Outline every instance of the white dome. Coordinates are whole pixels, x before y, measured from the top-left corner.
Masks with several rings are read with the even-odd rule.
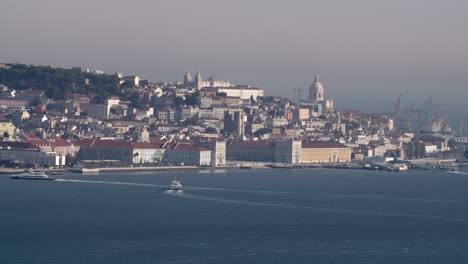
[[[323,101],[324,95],[324,89],[322,84],[320,83],[318,74],[317,76],[316,74],[314,81],[310,87],[309,92],[309,100],[312,101]]]

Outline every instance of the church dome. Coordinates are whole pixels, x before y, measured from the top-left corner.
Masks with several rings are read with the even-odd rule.
[[[322,84],[320,83],[318,74],[317,76],[316,74],[314,81],[310,87],[309,92],[309,100],[312,101],[323,101],[324,95],[324,89]]]

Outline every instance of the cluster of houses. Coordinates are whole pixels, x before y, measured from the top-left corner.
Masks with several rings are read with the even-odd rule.
[[[104,103],[96,104],[89,95],[74,93],[69,94],[63,99],[46,98],[43,91],[31,90],[14,91],[2,84],[0,96],[0,161],[5,166],[15,166],[19,164],[34,164],[45,167],[62,166],[93,161],[110,161],[121,166],[150,164],[155,165],[172,165],[223,166],[230,163],[241,161],[289,163],[296,164],[360,161],[367,157],[388,157],[407,159],[434,156],[450,149],[448,142],[455,135],[439,130],[414,133],[399,128],[394,116],[387,114],[371,114],[349,110],[338,111],[334,107],[333,101],[325,99],[323,86],[317,76],[309,89],[309,99],[293,102],[285,98],[265,96],[263,89],[249,86],[235,85],[227,81],[203,80],[199,72],[193,79],[187,71],[183,82],[158,83],[142,82],[138,76],[119,76],[122,83],[127,83],[121,93],[132,95],[132,101],[121,100],[117,95],[109,96]]]

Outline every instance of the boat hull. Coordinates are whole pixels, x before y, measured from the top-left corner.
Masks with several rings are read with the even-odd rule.
[[[45,180],[50,181],[55,179],[52,177],[42,178],[36,177],[14,176],[10,176],[10,179],[28,180]]]

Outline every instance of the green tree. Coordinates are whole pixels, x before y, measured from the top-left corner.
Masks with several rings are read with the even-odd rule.
[[[448,141],[448,146],[452,149],[456,147],[457,145],[457,143],[453,138]]]
[[[34,107],[42,103],[42,101],[39,97],[35,97],[29,101],[28,105]]]
[[[206,128],[205,132],[208,133],[217,133],[217,129],[213,127],[209,127],[207,128]]]
[[[399,148],[398,147],[395,153],[395,154],[398,159],[401,155],[401,149]]]
[[[414,145],[414,157],[417,158],[415,159],[420,158],[420,152],[421,150],[420,151],[421,144],[420,146],[419,142],[416,142]]]
[[[54,99],[64,99],[66,95],[74,91],[78,93],[86,94],[92,97],[97,96],[101,96],[105,98],[110,95],[121,95],[119,80],[117,76],[104,74],[98,75],[84,72],[74,69],[66,69],[47,66],[31,66],[20,64],[9,64],[10,68],[0,68],[0,83],[4,84],[12,89],[19,90],[31,89],[44,91],[47,96]]]
[[[185,104],[188,105],[197,105],[198,101],[198,98],[200,94],[197,90],[196,92],[195,92],[191,94],[186,96]]]
[[[175,97],[174,101],[174,105],[177,106],[179,106],[184,105],[185,101],[184,98],[180,97]]]
[[[404,145],[406,157],[408,159],[413,159],[414,157],[414,153],[415,151],[414,142],[411,142],[411,143]]]
[[[271,130],[267,128],[263,128],[259,129],[253,133],[255,137],[260,137],[271,132]]]
[[[263,102],[266,103],[270,103],[275,101],[273,100],[275,100],[273,96],[266,96],[262,97],[259,97],[258,99]]]

